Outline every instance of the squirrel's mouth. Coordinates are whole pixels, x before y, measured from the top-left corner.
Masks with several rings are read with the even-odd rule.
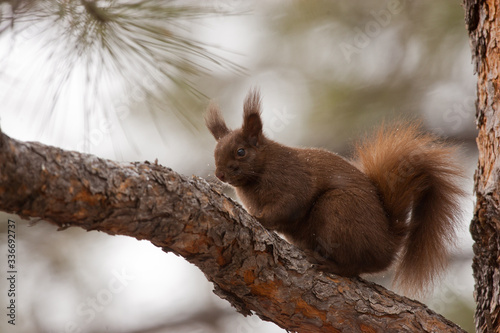
[[[241,176],[237,173],[226,171],[217,170],[214,175],[221,181],[229,184],[236,187],[238,186],[242,186],[247,180],[243,177],[239,177]]]
[[[234,187],[239,187],[248,185],[255,182],[256,180],[255,174],[247,173],[249,172],[244,172],[239,168],[227,169],[229,168],[218,168],[215,172],[215,176],[221,181],[230,185]]]
[[[236,187],[244,185],[244,181],[236,178],[228,178],[224,181],[227,183],[235,187]]]
[[[239,177],[236,175],[227,175],[222,181],[229,184],[234,187],[240,187],[245,185],[248,183],[248,179],[247,179],[243,177]]]

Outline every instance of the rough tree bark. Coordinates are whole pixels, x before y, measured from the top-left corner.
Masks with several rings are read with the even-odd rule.
[[[66,151],[37,143],[23,143],[10,138],[0,132],[0,210],[26,217],[40,218],[64,228],[75,226],[88,230],[99,230],[113,235],[120,234],[148,240],[165,251],[177,254],[199,267],[214,285],[216,294],[227,300],[245,316],[254,312],[263,319],[271,321],[290,331],[307,332],[463,332],[460,328],[420,303],[397,295],[377,285],[358,279],[348,279],[320,272],[308,260],[304,253],[264,228],[239,205],[215,190],[204,179],[184,177],[165,167],[149,163],[122,164],[81,153]]]
[[[500,191],[500,162],[497,158],[500,153],[500,113],[497,111],[499,107],[500,69],[500,32],[500,0],[487,1],[467,0],[464,2],[467,28],[469,32],[474,66],[478,79],[477,88],[476,115],[479,132],[477,140],[479,155],[478,167],[475,176],[475,188],[477,199],[474,216],[470,229],[475,242],[474,249],[473,269],[475,281],[475,300],[477,305],[475,317],[476,332],[500,332]]]

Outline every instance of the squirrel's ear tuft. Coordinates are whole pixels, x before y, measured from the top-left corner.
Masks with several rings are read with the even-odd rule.
[[[221,138],[231,132],[226,125],[224,120],[220,112],[218,105],[213,102],[211,102],[205,115],[205,122],[207,127],[217,141]]]
[[[252,145],[257,145],[262,135],[262,130],[263,124],[260,116],[261,110],[261,99],[259,90],[256,88],[249,91],[245,100],[244,106],[244,110],[243,133],[245,135]]]
[[[255,114],[259,114],[260,116],[261,110],[261,101],[260,92],[258,88],[254,88],[249,91],[246,97],[244,105],[244,119],[246,119],[248,115]]]

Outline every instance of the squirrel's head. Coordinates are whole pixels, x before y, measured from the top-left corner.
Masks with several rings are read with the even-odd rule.
[[[262,149],[266,140],[262,131],[262,121],[260,115],[260,95],[258,90],[251,90],[248,94],[245,101],[243,111],[243,124],[241,128],[236,130],[231,130],[227,127],[223,118],[217,105],[211,103],[205,116],[206,125],[218,143],[214,153],[215,157],[216,170],[215,175],[222,181],[237,187],[246,185],[256,181],[262,171],[264,160]]]

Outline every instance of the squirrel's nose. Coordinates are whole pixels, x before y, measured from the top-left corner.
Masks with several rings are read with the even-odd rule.
[[[218,170],[217,170],[215,174],[218,179],[224,182],[225,182],[225,174],[222,172]]]

